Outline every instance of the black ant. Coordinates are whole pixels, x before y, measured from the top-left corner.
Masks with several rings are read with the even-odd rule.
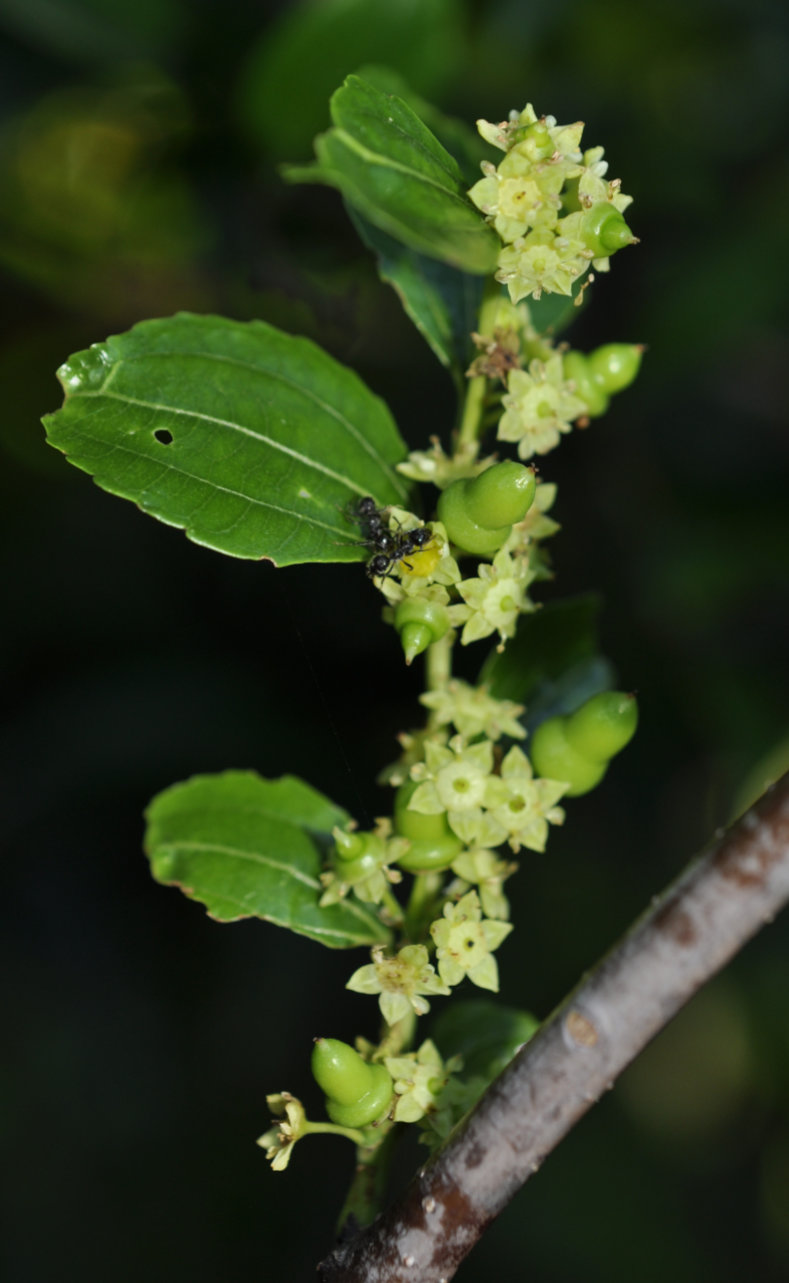
[[[379,509],[371,496],[366,496],[359,501],[349,514],[349,519],[359,525],[362,536],[361,544],[370,549],[373,555],[365,568],[370,578],[392,577],[392,570],[397,563],[403,562],[409,569],[413,569],[405,558],[427,546],[432,538],[432,533],[426,525],[407,531],[400,529],[393,533],[388,527],[385,510]]]

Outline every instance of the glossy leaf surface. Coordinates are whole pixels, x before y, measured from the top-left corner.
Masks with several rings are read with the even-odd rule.
[[[108,492],[133,500],[144,511],[184,531],[196,543],[241,558],[268,558],[278,565],[359,560],[365,553],[351,542],[359,535],[342,511],[361,496],[372,495],[380,505],[404,501],[407,487],[394,468],[407,451],[387,407],[350,371],[308,340],[288,335],[260,321],[242,323],[218,317],[179,314],[171,318],[147,321],[71,357],[58,373],[66,395],[63,409],[44,420],[50,442]]]
[[[318,877],[322,863],[321,844],[325,850],[332,827],[349,822],[346,812],[299,779],[287,775],[271,782],[250,771],[228,771],[221,774],[197,776],[159,793],[147,810],[146,848],[154,878],[163,884],[178,886],[188,897],[204,903],[210,916],[224,923],[254,916],[284,927],[333,948],[349,948],[387,941],[388,932],[368,908],[350,899],[323,909],[319,904],[322,888]]]
[[[406,313],[427,342],[440,362],[451,372],[459,388],[463,386],[465,371],[473,357],[473,345],[470,336],[477,324],[483,289],[483,278],[466,273],[408,248],[351,210],[351,218],[363,242],[376,254],[379,276],[395,289]]]
[[[289,167],[284,173],[290,180],[321,182],[338,188],[350,205],[377,227],[411,249],[471,273],[486,274],[494,270],[501,241],[467,197],[467,185],[455,160],[401,97],[384,93],[357,76],[349,76],[331,98],[330,109],[334,127],[315,140],[317,164],[307,167]]]
[[[498,1075],[516,1052],[535,1032],[540,1022],[529,1013],[483,999],[452,1003],[442,1011],[433,1028],[433,1037],[444,1058],[460,1054],[463,1059],[463,1076],[468,1077],[479,1075],[489,1080]]]

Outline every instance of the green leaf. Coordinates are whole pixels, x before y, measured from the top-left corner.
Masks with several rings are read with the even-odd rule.
[[[319,879],[321,863],[320,844],[327,845],[332,827],[348,823],[348,814],[298,778],[287,775],[269,782],[251,771],[229,771],[216,775],[201,775],[171,787],[155,797],[146,812],[145,848],[155,880],[167,885],[177,885],[187,896],[204,904],[210,916],[223,923],[256,916],[334,948],[348,948],[387,942],[390,934],[368,908],[350,899],[322,909],[319,904],[322,888]]]
[[[357,76],[349,76],[329,101],[334,128],[314,140],[318,164],[307,167],[287,167],[283,172],[289,180],[322,182],[340,189],[347,202],[378,228],[414,250],[471,273],[487,275],[495,269],[501,241],[467,197],[466,186],[457,163],[401,97],[383,93]]]
[[[490,1082],[506,1066],[523,1043],[529,1040],[541,1023],[529,1013],[484,999],[453,1003],[446,1007],[434,1023],[431,1035],[444,1059],[457,1055],[463,1056],[463,1077],[481,1076]]]
[[[463,385],[465,372],[473,356],[473,345],[470,335],[477,325],[483,290],[484,278],[468,274],[408,248],[373,225],[350,208],[349,214],[363,242],[377,255],[379,276],[395,289],[408,316],[425,339],[440,362],[451,371],[459,390]]]
[[[528,704],[527,725],[530,730],[547,717],[571,711],[592,695],[613,685],[613,671],[610,664],[599,654],[598,619],[602,603],[598,595],[592,593],[551,603],[532,614],[520,616],[515,636],[501,654],[492,650],[480,671],[479,681],[484,682],[495,697]]]
[[[359,533],[342,514],[349,502],[370,494],[381,505],[404,502],[408,488],[393,466],[405,456],[406,447],[386,406],[354,374],[308,340],[288,335],[260,321],[243,323],[218,317],[181,314],[171,318],[147,321],[71,357],[58,373],[66,395],[62,409],[44,420],[50,442],[107,491],[135,501],[142,510],[171,525],[181,527],[194,542],[241,558],[268,558],[277,564],[357,561],[365,554],[353,541]]]
[[[468,187],[472,186],[480,177],[481,162],[490,159],[494,149],[482,139],[477,130],[470,127],[465,121],[443,112],[430,101],[415,91],[404,77],[388,63],[384,65],[370,63],[358,67],[355,74],[372,86],[384,93],[399,96],[409,106],[457,162]]]

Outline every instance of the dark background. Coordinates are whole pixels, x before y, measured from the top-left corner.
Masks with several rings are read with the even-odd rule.
[[[234,766],[303,776],[365,821],[388,805],[370,775],[396,755],[395,732],[418,722],[419,673],[406,671],[360,566],[276,570],[211,554],[101,491],[44,444],[38,417],[61,404],[53,370],[71,353],[145,318],[184,308],[264,320],[316,338],[386,397],[412,446],[453,423],[452,387],[359,247],[335,193],[283,187],[275,164],[307,158],[332,88],[363,62],[390,61],[424,94],[464,119],[498,119],[528,99],[563,122],[581,117],[636,201],[628,216],[642,244],[617,258],[570,337],[583,350],[616,338],[650,345],[641,378],[588,433],[575,433],[543,467],[560,485],[553,596],[598,588],[606,596],[602,645],[641,702],[641,730],[600,791],[572,805],[546,856],[526,856],[514,891],[516,932],[502,949],[503,998],[545,1015],[704,840],[758,790],[768,756],[788,766],[787,348],[778,312],[786,297],[785,25],[780,4],[747,2],[460,3],[449,0],[325,0],[309,11],[202,0],[68,0],[36,7],[0,0],[0,270],[3,276],[0,520],[3,528],[5,748],[4,1121],[7,1226],[0,1241],[7,1283],[242,1283],[263,1278],[308,1280],[328,1246],[352,1158],[346,1142],[314,1139],[300,1146],[286,1175],[272,1174],[254,1140],[268,1125],[265,1093],[288,1088],[318,1106],[306,1067],[313,1035],[373,1034],[371,1003],[342,989],[362,955],[332,954],[260,922],[219,927],[196,905],[152,883],[140,849],[143,807],[157,790],[194,773]],[[789,921],[780,918],[676,1020],[554,1154],[458,1274],[461,1280],[527,1277],[535,1283],[703,1283],[786,1279],[789,1261]]]

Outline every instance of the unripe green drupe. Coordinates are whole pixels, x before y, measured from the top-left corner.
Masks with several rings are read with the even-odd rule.
[[[396,862],[402,868],[410,872],[440,871],[449,867],[463,848],[463,843],[451,830],[448,823],[446,813],[424,814],[408,809],[408,803],[418,785],[416,781],[408,780],[397,790],[394,808],[394,827],[397,834],[409,838],[411,846]]]
[[[593,760],[607,762],[629,742],[636,730],[638,717],[637,702],[633,694],[613,691],[603,691],[588,700],[566,719],[565,733],[568,742],[576,751]]]
[[[368,1063],[349,1045],[339,1040],[320,1038],[315,1040],[311,1063],[313,1077],[324,1092],[327,1112],[332,1121],[342,1126],[357,1128],[366,1126],[387,1113],[393,1093],[392,1079],[384,1065]]]
[[[410,664],[415,657],[444,636],[449,628],[449,617],[444,606],[436,602],[413,597],[406,598],[396,606],[394,616],[394,625],[399,634],[407,664]]]
[[[538,727],[532,737],[530,751],[533,766],[538,776],[565,781],[569,784],[566,796],[580,796],[591,790],[603,779],[609,760],[628,743],[635,731],[637,723],[637,704],[634,695],[618,692],[602,692],[587,701],[571,715],[549,718]]]
[[[536,487],[536,477],[533,469],[512,461],[504,461],[491,467],[475,477],[455,481],[443,491],[438,500],[437,511],[439,519],[445,526],[450,541],[462,550],[480,556],[488,556],[498,551],[510,534],[513,524],[522,520],[533,503]]]

